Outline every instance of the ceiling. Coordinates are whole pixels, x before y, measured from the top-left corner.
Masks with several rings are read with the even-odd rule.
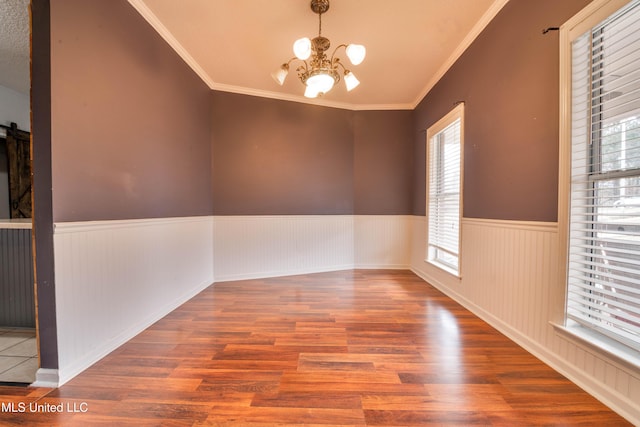
[[[0,0],[0,85],[28,95],[30,86],[29,22],[29,14],[28,10],[29,0]]]
[[[308,0],[127,0],[142,15],[212,89],[358,110],[371,109],[412,109],[417,104],[508,0],[333,0],[322,19],[322,34],[331,40],[333,47],[343,43],[356,43],[366,45],[367,57],[361,65],[349,67],[362,83],[348,94],[342,82],[321,98],[310,100],[302,96],[304,89],[295,72],[295,61],[284,85],[279,87],[271,77],[271,72],[292,57],[292,42],[301,37],[316,37],[318,29],[318,15],[312,12]],[[0,0],[0,85],[29,94],[29,35],[28,0]],[[342,50],[339,55],[348,63]]]
[[[296,75],[294,61],[284,86],[279,86],[271,77],[271,73],[293,56],[292,43],[302,37],[314,38],[318,32],[318,15],[310,11],[310,0],[128,0],[212,89],[353,109],[410,109],[414,107],[508,0],[332,0],[328,11],[322,15],[322,35],[330,39],[333,47],[341,44],[356,43],[366,45],[368,55],[362,64],[349,67],[362,83],[348,94],[342,82],[321,98],[312,100],[303,97],[304,88]],[[350,66],[343,49],[339,55]]]

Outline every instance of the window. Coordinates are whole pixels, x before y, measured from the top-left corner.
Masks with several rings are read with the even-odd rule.
[[[459,275],[460,217],[462,168],[461,167],[461,157],[463,142],[463,113],[464,105],[460,104],[453,110],[430,128],[427,132],[427,182],[427,214],[428,218],[427,261],[454,274]]]
[[[564,123],[570,128],[570,153],[569,226],[566,316],[568,325],[575,324],[635,349],[640,349],[640,0],[623,5],[620,1],[595,1],[591,13],[571,28],[563,28],[566,54],[570,55],[567,80],[570,84],[570,110]]]

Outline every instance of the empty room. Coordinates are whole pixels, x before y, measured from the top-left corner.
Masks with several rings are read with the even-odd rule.
[[[640,0],[10,0],[2,2],[3,24],[0,39],[0,324],[0,381],[0,425],[273,426],[640,425]]]

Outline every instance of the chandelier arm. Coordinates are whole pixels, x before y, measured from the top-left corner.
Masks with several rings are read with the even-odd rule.
[[[336,66],[340,66],[345,73],[349,72],[349,71],[343,64],[339,59],[340,58],[336,58],[336,60],[334,64],[334,68]]]
[[[287,61],[284,65],[289,66],[292,61],[298,59],[298,58],[294,56],[295,57],[293,57]]]
[[[305,72],[309,72],[309,65],[306,60],[299,60],[303,63]],[[299,68],[303,67],[302,66],[298,67]]]
[[[330,60],[333,65],[334,59],[334,57],[339,48],[344,47],[346,50],[347,44],[339,44],[334,50],[331,56]]]

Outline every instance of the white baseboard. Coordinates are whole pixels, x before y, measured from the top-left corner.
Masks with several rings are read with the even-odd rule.
[[[272,270],[263,272],[243,273],[220,275],[216,275],[216,279],[215,283],[231,281],[235,281],[259,279],[292,276],[296,275],[322,273],[352,269],[353,265],[335,265],[322,268],[298,270],[294,269],[280,271]]]
[[[29,386],[33,387],[52,388],[56,388],[60,385],[59,380],[58,369],[49,369],[39,368],[36,373],[36,378],[34,382]]]

